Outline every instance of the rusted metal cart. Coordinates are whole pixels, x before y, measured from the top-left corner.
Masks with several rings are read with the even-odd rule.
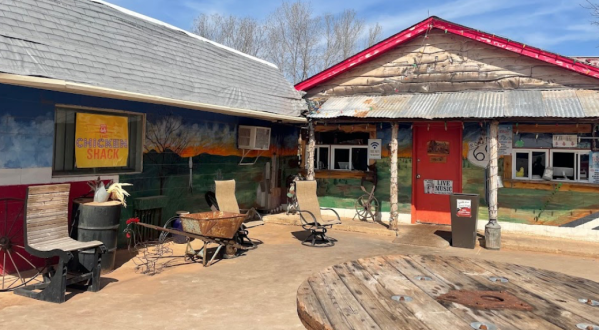
[[[237,237],[246,216],[241,214],[217,211],[206,212],[181,215],[181,223],[183,231],[167,228],[157,226],[140,222],[135,223],[137,225],[156,230],[170,233],[174,235],[181,235],[187,237],[186,257],[193,261],[198,259],[202,259],[203,265],[208,266],[212,264],[215,258],[223,247],[225,248],[225,258],[230,258],[235,256],[238,249],[249,249],[239,244]],[[196,251],[190,244],[192,238],[197,239],[203,242],[202,248]],[[209,244],[219,245],[209,261],[207,249]]]

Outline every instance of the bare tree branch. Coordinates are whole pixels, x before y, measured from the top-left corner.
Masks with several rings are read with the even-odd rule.
[[[349,57],[358,52],[362,46],[369,47],[379,41],[382,28],[378,23],[365,31],[366,24],[364,20],[359,18],[356,10],[346,10],[338,14],[315,15],[310,4],[301,0],[296,0],[292,2],[285,1],[273,11],[266,21],[260,22],[252,18],[245,18],[215,14],[210,15],[202,14],[194,20],[193,31],[201,36],[251,55],[267,59],[275,64],[291,82],[296,83]]]

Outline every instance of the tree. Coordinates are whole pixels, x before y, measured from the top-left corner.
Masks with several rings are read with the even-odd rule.
[[[317,48],[320,41],[318,37],[321,29],[321,21],[320,17],[313,17],[312,10],[309,3],[297,1],[293,3],[285,2],[273,12],[266,23],[269,52],[266,57],[271,61],[294,83],[301,81],[307,78],[316,71],[316,65],[318,61],[318,53]]]
[[[368,31],[368,35],[366,39],[365,48],[369,48],[377,43],[381,40],[382,28],[378,22],[374,26],[370,26]]]
[[[254,56],[261,57],[265,55],[265,26],[253,18],[245,17],[241,18],[230,15],[228,16],[222,16],[218,14],[207,15],[203,13],[194,20],[192,31],[193,32],[208,39],[235,49],[247,54]]]
[[[224,16],[217,14],[208,15],[202,14],[194,20],[193,32],[206,38],[254,56],[273,62],[284,74],[294,84],[351,56],[364,48],[370,47],[380,40],[382,27],[377,23],[365,30],[366,24],[364,20],[359,18],[356,10],[345,10],[338,14],[315,15],[310,4],[299,0],[293,2],[284,2],[272,12],[266,21],[260,22],[252,18],[241,18],[230,15]]]
[[[155,122],[149,121],[146,122],[147,127],[146,132],[146,142],[144,146],[148,159],[158,166],[158,174],[160,186],[160,194],[164,194],[164,187],[165,181],[174,166],[172,158],[175,154],[179,155],[189,146],[194,134],[188,129],[184,125],[181,117],[176,117],[171,114],[161,118]]]

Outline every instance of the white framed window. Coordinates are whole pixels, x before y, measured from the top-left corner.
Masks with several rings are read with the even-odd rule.
[[[560,181],[576,181],[589,182],[589,159],[590,155],[588,150],[573,150],[551,149],[551,166],[553,170],[553,180]]]
[[[590,150],[560,149],[513,149],[512,154],[512,178],[518,180],[543,180],[543,175],[546,168],[551,168],[553,173],[551,181],[570,181],[589,182],[589,170]]]
[[[513,149],[512,154],[512,167],[513,179],[532,180],[543,180],[542,176],[546,168],[549,167],[549,150],[545,149]]]
[[[329,169],[330,159],[330,146],[322,145],[318,145],[315,147],[314,164],[314,168],[318,170],[325,170]]]
[[[316,145],[314,152],[314,166],[315,170],[340,170],[353,171],[351,170],[367,171],[369,159],[368,158],[368,146],[362,145]],[[307,149],[305,158],[307,158]]]
[[[331,145],[331,169],[336,170],[357,170],[366,171],[368,164],[368,146],[355,146],[335,145]]]

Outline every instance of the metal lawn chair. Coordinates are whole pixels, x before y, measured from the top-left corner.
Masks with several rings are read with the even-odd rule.
[[[247,210],[240,210],[235,194],[235,180],[225,180],[221,181],[215,180],[215,193],[217,206],[219,211],[241,214],[245,214],[246,218],[238,233],[239,243],[242,244],[249,244],[253,247],[255,247],[254,243],[248,236],[248,229],[265,224],[261,216],[254,208]]]
[[[316,241],[321,242],[321,246],[333,246],[337,240],[326,235],[327,229],[331,229],[333,225],[341,224],[340,218],[337,212],[330,208],[320,208],[317,196],[317,185],[316,181],[295,181],[295,191],[298,204],[298,210],[302,222],[302,226],[305,230],[310,231],[310,235],[301,243],[304,245],[308,245],[309,241],[312,240],[310,246],[317,246]],[[328,210],[333,212],[337,218],[336,220],[324,220],[321,214],[321,210]]]

